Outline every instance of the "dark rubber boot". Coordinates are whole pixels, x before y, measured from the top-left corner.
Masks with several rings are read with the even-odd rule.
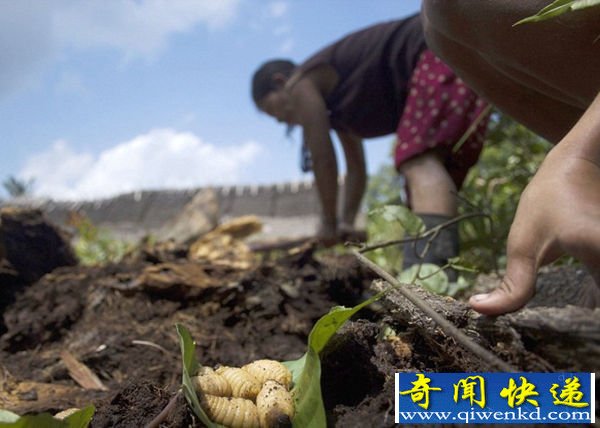
[[[459,252],[459,243],[458,222],[440,230],[438,234],[424,254],[425,248],[427,243],[430,238],[423,238],[416,241],[408,242],[404,244],[404,250],[403,269],[407,269],[416,264],[429,263],[441,266],[446,265],[448,259],[458,256]],[[435,214],[415,214],[420,217],[428,230],[433,228],[450,220],[453,217]],[[450,282],[456,281],[457,277],[457,272],[452,269],[444,269]]]

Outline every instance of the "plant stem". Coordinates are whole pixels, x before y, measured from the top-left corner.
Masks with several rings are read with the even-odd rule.
[[[384,241],[369,245],[360,245],[358,251],[358,252],[363,253],[386,247],[393,245],[416,241],[436,234],[442,229],[466,219],[476,217],[489,217],[489,215],[482,213],[466,213],[449,220],[430,229],[426,230],[423,234],[413,237]]]
[[[181,388],[170,400],[163,410],[151,421],[144,428],[158,428],[162,422],[166,419],[168,415],[173,409],[179,397],[182,393]]]

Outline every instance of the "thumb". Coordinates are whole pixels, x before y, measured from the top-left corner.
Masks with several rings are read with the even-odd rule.
[[[505,275],[500,284],[491,293],[478,294],[471,297],[469,303],[474,310],[483,314],[490,315],[499,315],[515,311],[523,307],[533,296],[535,292],[537,273],[537,263],[533,258],[524,256],[509,255],[507,262],[507,270]]]

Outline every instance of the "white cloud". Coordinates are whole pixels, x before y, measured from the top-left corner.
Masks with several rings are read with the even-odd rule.
[[[207,143],[192,133],[178,132],[172,129],[156,129],[108,149],[96,156],[86,153],[77,153],[70,149],[67,142],[61,140],[54,143],[49,150],[30,158],[18,175],[26,179],[35,178],[34,195],[61,200],[94,199],[142,189],[164,189],[187,188],[216,184],[234,184],[239,182],[243,171],[259,154],[262,149],[258,143],[250,141],[236,146],[219,146]]]
[[[289,54],[293,49],[294,45],[294,41],[292,38],[288,38],[284,40],[283,40],[281,44],[279,49],[282,54]]]
[[[268,6],[268,12],[270,17],[275,18],[279,18],[283,16],[287,13],[289,6],[289,4],[285,1],[272,1]]]
[[[152,57],[161,51],[165,46],[168,38],[171,34],[189,31],[198,24],[202,24],[213,30],[223,27],[234,19],[240,0],[123,0],[119,1],[71,0],[66,3],[64,8],[56,11],[54,22],[58,38],[63,45],[79,48],[104,47],[116,48],[125,52],[127,56],[137,56]]]
[[[115,1],[95,0],[55,0],[49,1],[29,0],[1,1],[0,25],[0,96],[35,83],[43,71],[66,48],[78,49],[103,48],[115,49],[123,53],[125,58],[153,58],[164,49],[173,34],[188,32],[198,25],[203,25],[212,30],[221,29],[233,21],[237,14],[241,0],[119,0]]]
[[[34,186],[40,189],[42,194],[51,195],[53,191],[60,193],[64,192],[68,189],[75,187],[78,181],[92,166],[94,162],[93,158],[90,154],[80,153],[74,153],[69,147],[67,142],[63,140],[58,140],[52,144],[49,150],[32,157],[27,161],[25,166],[18,175],[22,177],[31,178],[35,179]]]

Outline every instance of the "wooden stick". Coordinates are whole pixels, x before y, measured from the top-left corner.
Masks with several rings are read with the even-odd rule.
[[[169,414],[174,408],[179,397],[182,393],[181,388],[170,400],[163,410],[151,421],[144,428],[158,428],[162,422],[166,419]]]
[[[392,287],[435,322],[445,333],[452,337],[461,345],[492,366],[505,372],[518,372],[516,368],[498,358],[497,356],[479,345],[466,335],[453,324],[428,306],[425,302],[391,275],[379,266],[371,261],[358,251],[354,249],[352,251],[361,263],[368,267],[389,283]]]
[[[252,252],[264,252],[280,250],[287,250],[306,244],[310,243],[312,241],[316,242],[315,238],[311,236],[312,237],[303,237],[292,239],[279,239],[271,241],[260,241],[252,242],[246,243]]]

